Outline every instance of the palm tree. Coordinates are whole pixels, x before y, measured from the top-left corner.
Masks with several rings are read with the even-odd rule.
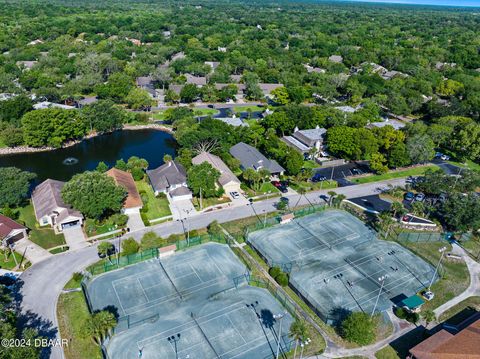
[[[110,255],[113,250],[113,244],[107,241],[100,243],[97,249],[98,253],[103,256],[107,257],[111,265],[112,263],[110,257]]]
[[[387,239],[392,225],[393,225],[394,221],[389,211],[384,211],[379,214],[378,217],[380,221],[380,226],[381,230],[385,232],[384,238]]]
[[[117,323],[117,319],[115,317],[111,312],[104,310],[94,314],[93,317],[94,321],[97,322],[99,327],[102,339],[103,340],[110,331],[115,327]]]
[[[435,313],[431,310],[426,310],[422,312],[422,316],[424,319],[426,323],[425,328],[427,328],[429,324],[430,323],[436,320],[436,318]]]
[[[333,202],[334,207],[340,207],[341,204],[346,197],[345,195],[341,194],[338,195],[334,198],[332,202]]]
[[[327,193],[330,197],[329,198],[328,205],[331,206],[334,198],[337,194],[335,191],[330,191]]]
[[[406,209],[404,207],[402,203],[396,201],[392,203],[391,208],[392,213],[394,218],[397,218],[397,215],[402,216],[406,213]]]
[[[304,187],[299,187],[297,191],[300,195],[298,200],[295,206],[296,207],[297,207],[302,197],[303,196],[305,195],[307,191],[306,190]]]
[[[297,319],[291,324],[290,329],[290,334],[293,338],[295,341],[294,359],[296,357],[296,353],[299,342],[301,342],[306,338],[308,334],[307,327],[304,321],[300,320],[301,319]]]
[[[164,163],[168,163],[168,162],[172,161],[172,156],[168,154],[165,154],[163,157],[163,159]]]

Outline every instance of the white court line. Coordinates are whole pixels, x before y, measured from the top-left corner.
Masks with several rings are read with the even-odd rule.
[[[192,271],[191,275],[192,274],[193,274],[197,277],[200,282],[199,284],[203,284],[204,282],[200,277],[193,266],[190,264],[189,263],[190,268]]]
[[[139,279],[140,278],[137,278],[138,284],[139,282],[140,287],[142,290],[142,292],[144,296],[147,301],[148,304],[149,300],[149,299]]]
[[[123,306],[119,296],[114,285],[112,285],[112,287],[118,300],[120,306],[125,316],[126,315],[127,315],[126,311]]]
[[[219,268],[215,260],[214,261],[208,253],[207,254],[207,255],[209,258],[212,263],[213,261],[213,263],[219,272],[224,276],[226,276],[226,275],[221,268]]]

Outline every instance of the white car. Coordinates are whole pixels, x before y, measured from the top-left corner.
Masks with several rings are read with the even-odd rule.
[[[428,301],[431,301],[434,297],[434,293],[430,291],[426,291],[423,293],[423,297]]]
[[[450,156],[443,154],[440,158],[444,161],[448,161],[450,160]]]
[[[233,199],[237,199],[241,196],[240,195],[238,192],[234,191],[232,192],[230,192],[230,194]]]

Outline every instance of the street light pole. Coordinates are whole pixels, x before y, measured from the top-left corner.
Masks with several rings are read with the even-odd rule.
[[[303,357],[303,353],[304,347],[310,344],[311,340],[312,339],[308,338],[307,339],[306,341],[301,343],[301,348],[300,359],[304,358]]]
[[[273,316],[275,320],[279,319],[279,334],[277,340],[277,346],[276,357],[274,358],[278,359],[281,342],[282,325],[282,321],[284,317],[286,314],[286,312],[282,313],[280,313],[276,315]]]
[[[439,249],[439,251],[441,254],[441,256],[438,262],[431,280],[427,289],[429,291],[432,285],[438,271],[439,267],[444,255],[447,248],[445,247],[443,247]]]
[[[373,317],[377,305],[383,288],[385,280],[387,277],[387,275],[385,275],[378,278],[379,282],[381,282],[381,286],[377,297],[376,300],[371,316],[372,317]]]
[[[180,339],[181,335],[180,333],[175,334],[177,335],[173,335],[167,338],[167,339],[171,344],[172,342],[174,343],[175,353],[176,359],[180,359],[178,357],[177,343]]]

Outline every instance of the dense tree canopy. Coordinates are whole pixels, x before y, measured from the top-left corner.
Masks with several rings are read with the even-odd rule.
[[[99,218],[107,214],[120,211],[122,207],[126,194],[125,189],[116,185],[113,178],[97,171],[87,172],[75,175],[69,182],[67,182],[62,190],[62,196],[65,202],[71,205],[88,217],[93,218]]]
[[[0,208],[5,207],[12,207],[20,205],[21,203],[27,196],[30,185],[30,181],[36,177],[34,173],[23,171],[15,167],[0,167]]]

